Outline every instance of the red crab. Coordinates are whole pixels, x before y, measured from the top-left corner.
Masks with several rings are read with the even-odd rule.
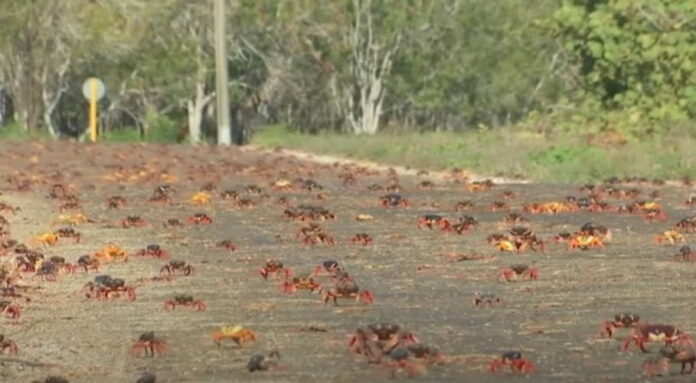
[[[87,298],[93,298],[102,300],[106,300],[120,297],[122,293],[130,302],[136,299],[135,289],[133,287],[125,285],[125,280],[118,278],[113,278],[107,275],[101,275],[96,277],[95,277],[93,282],[88,282],[82,289],[86,294]]]
[[[284,267],[283,263],[275,259],[268,259],[260,271],[261,276],[265,279],[267,279],[269,275],[273,275],[277,277],[281,273],[283,273],[285,279],[289,278],[292,274],[290,269]]]
[[[296,237],[300,239],[306,245],[323,244],[329,246],[333,246],[335,242],[333,238],[329,234],[325,232],[323,228],[317,224],[312,223],[308,225],[301,227],[296,234]]]
[[[671,325],[661,324],[654,324],[644,323],[634,327],[630,337],[623,341],[622,346],[622,351],[627,351],[631,343],[633,343],[643,352],[647,352],[644,346],[645,342],[658,341],[664,341],[665,345],[669,346],[675,343],[680,346],[693,346],[693,340],[687,334]]]
[[[168,258],[168,252],[164,250],[157,244],[149,244],[146,248],[138,250],[134,255],[137,256],[158,258],[159,259]]]
[[[154,332],[150,331],[151,332],[146,332],[140,335],[138,341],[131,347],[130,351],[132,355],[139,356],[144,353],[145,356],[155,357],[155,353],[160,354],[166,351],[167,347],[165,342],[155,337]]]
[[[213,221],[211,217],[204,213],[196,213],[186,219],[188,223],[195,224],[211,224]]]
[[[371,244],[373,240],[372,239],[370,235],[366,233],[359,233],[357,234],[351,238],[351,242],[354,243],[361,244],[365,246]]]
[[[338,262],[334,260],[326,260],[320,265],[315,267],[312,275],[319,276],[322,272],[326,272],[330,277],[335,277],[340,270],[338,266]]]
[[[4,334],[0,334],[0,354],[7,350],[10,355],[17,355],[18,351],[17,344],[13,341],[5,338]]]
[[[536,280],[538,277],[538,272],[536,268],[527,265],[521,264],[516,265],[512,265],[509,267],[500,269],[497,276],[499,280],[503,279],[506,281],[513,281],[521,278],[524,279]]]
[[[177,295],[172,299],[165,301],[164,306],[165,311],[171,311],[177,306],[191,307],[198,311],[204,311],[206,307],[202,300],[194,300],[193,296],[187,295]]]
[[[419,230],[425,228],[433,230],[436,227],[444,231],[451,231],[451,225],[450,221],[439,215],[433,214],[429,214],[419,218],[417,222]]]
[[[492,372],[497,372],[502,367],[509,366],[513,373],[530,373],[535,371],[535,367],[531,361],[526,359],[522,358],[521,353],[517,351],[510,351],[504,353],[499,357],[490,362],[488,369]]]
[[[127,217],[116,222],[116,226],[124,228],[139,227],[143,227],[148,225],[147,221],[138,216],[127,216]]]
[[[19,318],[21,312],[19,307],[14,305],[9,301],[0,301],[0,314],[5,314],[8,318],[13,319]]]
[[[281,286],[282,291],[289,294],[295,293],[298,290],[308,290],[311,292],[318,292],[322,291],[321,285],[317,282],[309,275],[303,275],[299,276],[296,276],[291,279],[287,279]]]
[[[615,315],[613,320],[601,322],[599,326],[600,328],[600,337],[607,337],[611,338],[613,334],[617,328],[631,328],[637,326],[640,322],[639,323],[640,318],[638,315],[631,313],[621,313]]]

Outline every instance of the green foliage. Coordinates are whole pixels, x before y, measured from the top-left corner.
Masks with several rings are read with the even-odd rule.
[[[138,130],[134,128],[124,128],[122,129],[110,130],[106,132],[101,136],[100,140],[107,142],[140,142],[141,140],[140,134]]]
[[[546,24],[570,55],[570,60],[577,72],[577,87],[572,94],[576,99],[582,113],[593,116],[603,112],[617,113],[623,118],[631,121],[638,133],[643,133],[646,126],[659,121],[677,121],[696,117],[696,5],[693,0],[604,0],[582,1],[567,1]],[[610,117],[603,122],[610,122]]]
[[[159,143],[173,143],[177,142],[178,134],[176,121],[165,115],[148,115],[146,120],[149,127],[144,137],[146,142]]]
[[[100,139],[107,142],[138,142],[161,143],[176,143],[179,138],[179,134],[176,122],[167,116],[161,115],[148,115],[146,121],[148,128],[145,134],[141,137],[140,131],[135,128],[123,128],[110,130],[104,133]]]
[[[31,130],[25,130],[20,123],[15,122],[11,122],[0,126],[0,140],[11,140],[15,141],[34,140],[48,140],[52,138],[48,132],[44,130],[33,129]]]

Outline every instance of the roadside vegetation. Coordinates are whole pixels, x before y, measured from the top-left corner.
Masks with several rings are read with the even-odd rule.
[[[262,130],[252,138],[252,143],[267,148],[285,148],[361,160],[368,160],[392,165],[409,166],[420,169],[440,170],[463,169],[482,175],[529,179],[542,182],[571,183],[600,181],[613,176],[624,177],[635,176],[668,179],[696,178],[696,158],[693,154],[696,138],[686,133],[682,136],[658,137],[647,140],[630,140],[620,145],[588,143],[586,136],[563,133],[545,134],[526,131],[494,130],[459,133],[445,132],[403,133],[381,132],[367,140],[363,137],[328,132],[317,134],[300,133],[280,126],[273,126]]]
[[[696,12],[692,0],[555,0],[523,1],[441,0],[404,2],[399,0],[229,0],[228,29],[228,60],[231,121],[248,142],[270,147],[279,146],[429,168],[461,167],[485,174],[517,175],[548,181],[596,180],[613,174],[671,178],[691,176],[696,172],[688,150],[696,140]],[[54,0],[47,6],[24,0],[10,0],[0,13],[0,138],[84,139],[87,114],[81,88],[86,78],[97,75],[107,84],[106,98],[100,102],[100,137],[107,141],[214,143],[216,139],[212,7],[209,1],[171,0],[144,2],[137,0]]]

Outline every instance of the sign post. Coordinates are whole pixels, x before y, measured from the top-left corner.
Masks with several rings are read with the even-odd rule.
[[[93,77],[87,79],[83,85],[83,95],[89,102],[89,123],[88,128],[91,142],[95,142],[97,138],[97,101],[104,97],[105,93],[105,86],[101,79]]]

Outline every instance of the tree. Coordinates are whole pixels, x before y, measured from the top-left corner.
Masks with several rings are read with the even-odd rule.
[[[576,102],[592,111],[628,111],[635,120],[646,118],[652,121],[682,119],[696,117],[696,9],[692,0],[595,0],[591,1],[569,1],[555,13],[549,24],[556,37],[563,46],[570,58]]]
[[[372,7],[372,0],[352,0],[352,10],[354,19],[353,23],[348,31],[351,51],[350,60],[350,73],[349,82],[346,87],[344,99],[347,122],[354,133],[375,134],[378,130],[382,113],[387,81],[391,70],[393,57],[399,46],[401,37],[400,32],[395,32],[390,41],[380,36],[379,30],[375,30],[374,21],[374,11]]]

